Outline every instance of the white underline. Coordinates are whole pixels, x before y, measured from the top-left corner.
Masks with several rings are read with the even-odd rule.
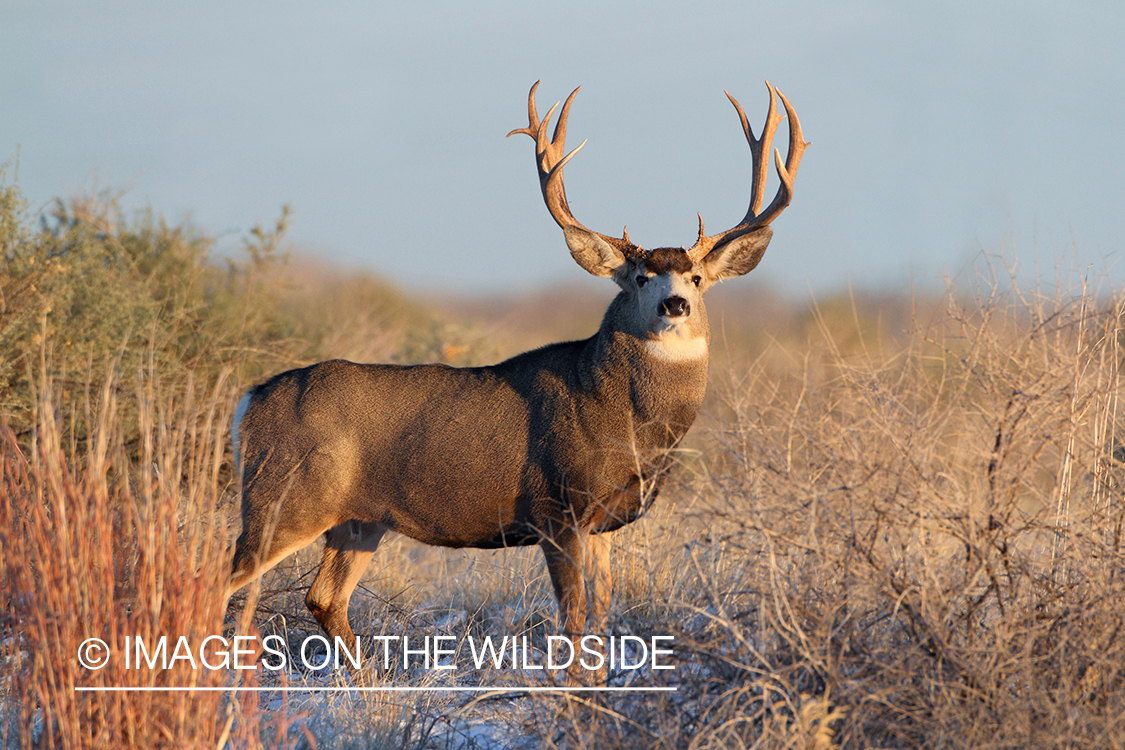
[[[509,686],[477,687],[471,686],[439,687],[417,687],[401,686],[367,687],[330,686],[320,687],[257,687],[243,686],[221,687],[145,687],[123,687],[110,686],[108,687],[75,687],[74,692],[491,692],[495,693],[522,692],[676,692],[678,687],[579,687]]]

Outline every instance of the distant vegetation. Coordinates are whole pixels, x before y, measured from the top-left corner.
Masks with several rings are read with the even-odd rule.
[[[786,748],[1108,748],[1125,746],[1125,453],[1121,390],[1123,293],[1080,281],[1023,290],[1005,275],[930,301],[856,294],[799,305],[750,285],[727,284],[717,305],[711,393],[675,475],[653,514],[616,535],[614,633],[676,634],[677,671],[666,679],[680,691],[666,696],[614,696],[595,706],[555,697],[472,702],[449,696],[344,697],[280,705],[251,695],[74,693],[75,685],[221,685],[233,679],[225,672],[85,670],[74,660],[79,642],[93,634],[118,644],[127,635],[230,633],[221,599],[237,500],[230,473],[228,426],[238,392],[252,381],[281,369],[334,355],[369,361],[480,363],[560,334],[528,330],[535,319],[553,327],[567,306],[514,316],[485,303],[425,304],[376,279],[292,269],[284,240],[290,214],[248,233],[238,258],[215,257],[213,238],[187,224],[169,224],[152,211],[126,217],[111,194],[60,202],[44,217],[29,217],[17,188],[6,186],[0,197],[0,747],[444,747],[471,736],[482,747],[501,747],[531,734],[543,747]],[[477,634],[528,634],[539,644],[555,626],[550,586],[535,551],[436,551],[396,537],[381,548],[352,606],[357,631],[431,634],[450,621]],[[240,633],[258,627],[296,639],[317,631],[293,582],[308,569],[307,554],[267,580],[256,609],[233,610]],[[391,685],[418,681],[393,670],[370,678]],[[511,685],[511,674],[481,677]]]
[[[158,372],[163,386],[181,388],[189,377],[198,387],[212,384],[221,376],[245,384],[276,371],[330,357],[400,362],[447,361],[459,365],[471,359],[471,348],[457,328],[372,275],[344,278],[303,268],[298,276],[291,272],[285,236],[292,215],[287,205],[275,223],[251,228],[235,257],[215,257],[215,239],[186,221],[174,225],[149,209],[129,216],[120,207],[118,194],[106,191],[58,202],[43,216],[30,217],[18,187],[0,182],[0,411],[17,434],[24,435],[33,427],[35,382],[47,375],[70,409],[112,371],[116,388],[127,393],[135,387],[138,367]]]

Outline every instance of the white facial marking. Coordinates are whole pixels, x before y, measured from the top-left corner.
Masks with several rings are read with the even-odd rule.
[[[622,287],[631,292],[635,306],[632,310],[634,331],[649,355],[662,362],[685,362],[705,360],[708,354],[708,334],[701,287],[693,281],[697,272],[694,267],[689,271],[651,272],[639,265],[631,269],[632,277],[624,276]],[[664,303],[677,296],[685,302],[680,315],[669,315]],[[639,277],[643,283],[636,283]]]
[[[698,296],[695,288],[676,275],[660,274],[648,276],[649,280],[637,293],[637,300],[638,306],[643,315],[648,318],[651,331],[658,332],[673,329],[682,324],[683,320],[663,318],[658,311],[659,306],[662,301],[673,296],[681,296],[691,304]]]

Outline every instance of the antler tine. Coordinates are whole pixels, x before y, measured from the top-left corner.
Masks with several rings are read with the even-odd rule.
[[[573,101],[581,86],[579,86],[568,96],[564,103],[558,119],[555,128],[552,138],[552,143],[558,143],[561,152],[566,137],[567,125],[570,109]],[[550,120],[550,116],[546,119]]]
[[[548,139],[547,134],[548,125],[559,105],[557,101],[549,110],[545,119],[538,124],[537,130],[534,136],[536,143],[538,167],[541,183],[544,187],[554,163],[558,161],[556,154],[558,150],[555,143]]]
[[[529,127],[512,130],[507,136],[519,133],[531,136],[536,143],[536,163],[544,201],[553,218],[563,228],[575,226],[600,237],[628,256],[635,257],[641,254],[641,249],[628,240],[627,232],[621,239],[590,231],[573,216],[566,199],[563,177],[563,168],[585,144],[585,140],[569,153],[565,153],[565,142],[570,106],[581,87],[576,88],[568,97],[562,107],[552,137],[548,139],[547,128],[559,104],[555,104],[543,119],[539,119],[535,102],[535,96],[538,80],[530,89],[528,105]]]
[[[742,108],[736,99],[728,92],[724,92],[738,113],[744,133],[752,154],[753,173],[750,203],[744,222],[757,216],[764,198],[764,191],[768,173],[768,155],[776,129],[782,118],[776,111],[776,97],[774,88],[767,80],[766,84],[770,94],[770,101],[765,124],[760,138],[755,138],[752,129]]]
[[[509,132],[505,137],[509,137],[514,134],[526,134],[535,139],[540,123],[537,113],[535,98],[535,92],[541,81],[537,81],[532,86],[530,90],[528,102],[528,113],[529,125],[527,128],[515,129]]]
[[[751,153],[753,165],[750,203],[744,219],[734,228],[710,237],[704,235],[701,216],[699,238],[689,253],[695,260],[703,257],[713,248],[771,223],[792,202],[794,181],[804,149],[810,144],[804,141],[798,118],[787,98],[767,81],[766,85],[770,93],[770,104],[761,137],[755,138],[744,111],[737,101],[727,91],[727,97],[737,110]],[[782,163],[779,151],[774,148],[774,161],[781,184],[776,195],[764,211],[760,211],[768,174],[769,150],[778,125],[783,117],[777,112],[776,99],[780,97],[789,121],[789,145],[785,164]]]
[[[809,143],[804,141],[799,120],[786,97],[779,90],[777,95],[781,98],[789,123],[789,144],[785,165],[782,166],[779,150],[774,150],[774,161],[781,184],[777,193],[765,211],[756,217],[756,225],[767,225],[791,203],[793,195],[793,186],[803,152]]]

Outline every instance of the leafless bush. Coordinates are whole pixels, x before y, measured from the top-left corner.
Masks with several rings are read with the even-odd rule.
[[[951,291],[942,309],[917,314],[905,347],[862,338],[841,347],[836,322],[819,318],[819,335],[792,358],[801,365],[780,377],[755,364],[727,390],[731,420],[714,429],[710,471],[695,482],[694,527],[705,539],[689,542],[687,557],[697,576],[684,607],[699,614],[683,632],[704,666],[686,688],[711,698],[697,717],[695,745],[894,747],[1119,747],[1125,744],[1125,613],[1121,425],[1119,414],[1122,296],[1097,296],[1085,285],[1044,294],[992,283],[967,302]],[[769,739],[779,723],[789,728],[783,743]]]

